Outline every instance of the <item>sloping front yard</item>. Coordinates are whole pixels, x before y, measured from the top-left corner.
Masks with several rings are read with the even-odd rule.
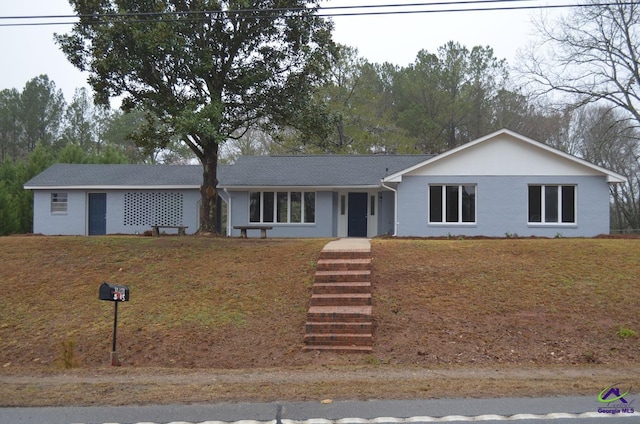
[[[541,239],[441,240],[379,239],[372,240],[375,332],[375,347],[372,355],[342,355],[302,351],[305,319],[316,262],[327,240],[223,239],[200,237],[24,237],[0,237],[0,311],[0,405],[39,405],[144,402],[178,402],[228,400],[405,397],[448,395],[502,395],[599,393],[601,384],[636,382],[640,375],[640,239]],[[117,350],[123,366],[115,370],[109,366],[114,304],[98,300],[98,287],[104,281],[130,287],[131,301],[120,305]]]
[[[373,242],[374,252],[375,307],[378,327],[377,355],[390,363],[445,364],[602,364],[619,365],[637,363],[640,356],[640,265],[640,240],[580,239],[507,239],[503,240],[377,240]]]

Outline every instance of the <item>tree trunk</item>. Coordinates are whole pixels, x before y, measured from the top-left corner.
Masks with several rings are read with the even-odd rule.
[[[218,234],[217,222],[218,218],[217,174],[218,152],[218,144],[212,141],[205,150],[202,160],[203,170],[203,183],[200,189],[201,196],[200,219],[200,224],[199,233],[208,233],[216,235]]]

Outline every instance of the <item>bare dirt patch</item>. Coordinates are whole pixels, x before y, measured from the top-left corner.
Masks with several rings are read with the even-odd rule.
[[[422,398],[446,396],[479,396],[597,394],[605,385],[640,381],[640,341],[633,333],[640,331],[640,239],[372,240],[373,266],[375,345],[371,355],[340,355],[302,351],[305,317],[317,258],[327,240],[246,240],[199,237],[6,237],[0,239],[0,262],[4,267],[0,283],[0,405],[66,405],[342,398]],[[108,367],[114,305],[96,299],[101,281],[130,286],[132,300],[119,308],[118,351],[123,367]]]
[[[596,397],[603,388],[613,384],[632,386],[640,377],[640,367],[611,368],[607,367],[552,367],[524,368],[500,366],[492,368],[480,367],[449,367],[326,366],[322,367],[252,369],[242,370],[130,368],[81,370],[44,374],[22,370],[20,374],[3,374],[0,378],[0,396],[4,406],[86,405],[174,404],[255,401],[320,401],[326,399],[413,399],[472,397],[509,397],[586,395]]]
[[[433,365],[450,364],[474,364],[563,365],[596,364],[620,365],[636,363],[640,355],[640,343],[638,337],[620,338],[620,330],[626,328],[638,331],[640,306],[639,261],[633,257],[640,246],[640,240],[562,239],[502,239],[498,240],[397,240],[375,240],[373,273],[377,327],[377,355],[388,363]]]

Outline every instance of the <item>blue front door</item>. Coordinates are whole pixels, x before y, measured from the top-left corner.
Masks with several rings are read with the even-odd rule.
[[[348,193],[348,237],[367,237],[367,200],[368,196],[367,193]]]
[[[88,231],[89,235],[102,235],[106,234],[106,193],[89,193],[89,199],[88,197],[89,205],[88,209],[89,221]]]

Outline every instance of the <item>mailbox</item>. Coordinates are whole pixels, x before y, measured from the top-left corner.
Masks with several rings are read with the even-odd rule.
[[[103,282],[99,289],[99,300],[114,301],[118,302],[121,301],[129,301],[129,288],[125,286],[121,286],[113,285]]]
[[[118,359],[116,349],[117,327],[118,307],[118,303],[121,302],[129,301],[129,288],[125,286],[112,285],[103,281],[99,288],[99,300],[110,301],[114,302],[114,315],[113,338],[113,342],[111,356],[111,362],[113,366],[121,366],[120,362]]]

